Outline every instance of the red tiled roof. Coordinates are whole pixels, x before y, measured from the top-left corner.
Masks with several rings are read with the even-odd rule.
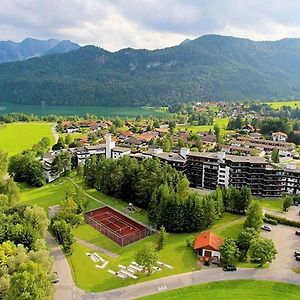
[[[194,245],[194,249],[197,250],[195,249],[205,248],[211,250],[219,251],[219,249],[223,242],[223,239],[215,235],[210,231],[206,231],[206,232],[201,233],[196,237]]]

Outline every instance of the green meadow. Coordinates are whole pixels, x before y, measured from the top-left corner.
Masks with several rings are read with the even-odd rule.
[[[300,290],[300,286],[291,284],[270,281],[248,280],[235,280],[233,281],[222,281],[203,284],[187,287],[145,297],[139,299],[150,300],[170,299],[174,300],[187,299],[192,300],[197,299],[201,299],[205,300],[209,299],[228,300],[226,299],[235,300],[278,300],[276,299],[294,300],[299,299]]]
[[[13,123],[0,126],[0,149],[6,151],[9,155],[13,155],[27,149],[29,149],[43,137],[49,137],[52,143],[54,143],[54,138],[51,131],[52,124],[47,123],[33,122],[28,123]]]
[[[297,108],[296,107],[300,108],[300,100],[296,101],[286,101],[270,102],[265,103],[268,104],[274,109],[279,109],[283,106],[289,106],[293,108]]]
[[[179,130],[185,130],[195,132],[203,132],[211,130],[209,129],[213,130],[215,124],[219,125],[219,126],[223,135],[226,131],[226,128],[228,124],[229,120],[228,118],[217,118],[215,119],[214,120],[214,124],[212,125],[198,125],[200,126],[192,125],[182,125],[175,127]]]

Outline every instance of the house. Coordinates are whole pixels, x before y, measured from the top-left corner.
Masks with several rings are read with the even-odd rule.
[[[69,134],[76,133],[80,131],[80,129],[74,125],[70,124],[71,125],[67,125],[65,128],[66,132]]]
[[[119,131],[119,139],[124,141],[128,139],[133,136],[133,132],[129,130],[122,130],[124,131]]]
[[[243,131],[248,133],[252,133],[255,132],[255,129],[252,125],[248,124],[246,126],[245,124],[242,128]]]
[[[284,142],[286,142],[288,136],[286,136],[288,135],[282,132],[274,132],[272,133],[273,141]]]
[[[220,261],[221,256],[220,251],[220,247],[223,243],[223,239],[217,236],[210,231],[206,231],[202,233],[201,233],[197,236],[195,240],[194,247],[195,253],[199,256],[200,256],[211,259],[216,258]]]
[[[151,132],[147,131],[149,132],[145,132],[137,136],[136,137],[137,140],[144,142],[150,142],[152,140],[156,139],[158,137],[159,133],[157,132]]]

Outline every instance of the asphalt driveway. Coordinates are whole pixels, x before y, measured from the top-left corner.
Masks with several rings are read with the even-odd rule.
[[[273,231],[269,232],[263,231],[261,236],[272,239],[278,252],[275,260],[271,263],[269,267],[270,273],[274,274],[278,277],[283,276],[281,277],[287,279],[287,274],[290,274],[290,270],[294,268],[300,268],[300,262],[296,261],[294,255],[294,251],[300,251],[300,236],[296,236],[295,233],[296,228],[291,227],[283,225],[271,225]]]

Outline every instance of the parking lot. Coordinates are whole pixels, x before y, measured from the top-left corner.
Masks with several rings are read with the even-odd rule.
[[[269,268],[275,276],[281,274],[283,277],[290,273],[291,269],[296,268],[300,268],[300,262],[296,261],[294,255],[294,251],[300,251],[300,236],[295,236],[295,231],[299,229],[283,225],[278,225],[274,226],[271,225],[273,231],[269,232],[263,231],[261,236],[272,239],[275,245],[276,249],[278,253],[275,260],[270,264]]]

